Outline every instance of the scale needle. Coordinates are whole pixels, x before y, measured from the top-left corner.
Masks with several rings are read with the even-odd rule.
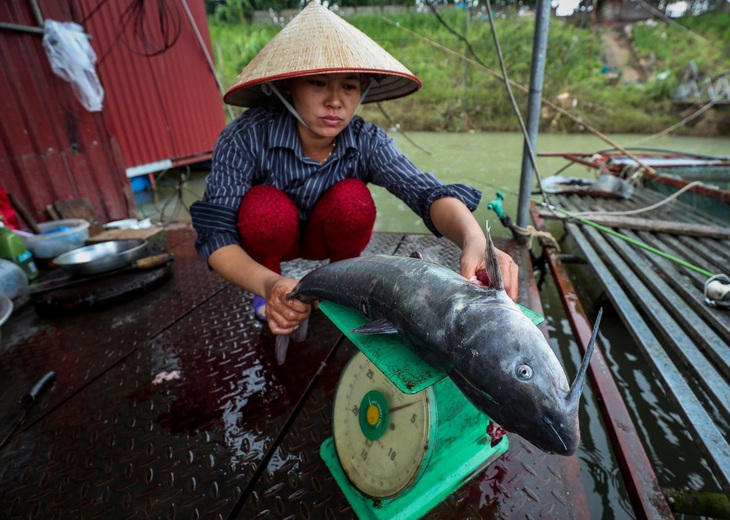
[[[393,413],[392,412],[400,410],[408,407],[413,405],[417,403],[419,401],[414,401],[409,403],[408,403],[392,408],[389,409],[389,412]]]

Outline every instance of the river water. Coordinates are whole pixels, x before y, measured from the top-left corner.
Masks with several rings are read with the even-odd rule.
[[[661,486],[665,488],[718,491],[719,487],[673,405],[667,399],[648,366],[614,312],[606,307],[599,340],[654,467]],[[515,219],[522,157],[523,139],[517,133],[453,134],[416,132],[407,134],[397,133],[393,135],[401,148],[420,169],[435,173],[446,182],[471,184],[483,191],[482,202],[474,214],[480,222],[490,219],[494,236],[511,236],[487,206],[499,190],[504,194],[504,210]],[[578,455],[592,519],[630,519],[634,516],[591,389],[586,385],[580,417],[582,440]],[[182,203],[174,195],[181,171],[170,171],[159,177],[157,200],[148,193],[137,193],[139,218],[150,217],[165,220],[190,220],[184,208],[202,195],[205,172],[189,172],[182,192]],[[551,276],[547,276],[540,292],[553,348],[559,352],[571,381],[580,363],[580,355]],[[666,137],[646,142],[638,135],[611,135],[611,139],[623,147],[642,147],[720,156],[730,155],[730,138],[714,138]],[[382,188],[372,187],[378,212],[375,231],[427,233],[425,226],[406,206]],[[545,134],[540,136],[536,148],[538,152],[593,152],[613,147],[590,134],[570,135]],[[567,164],[562,158],[538,158],[537,171],[544,177],[554,174]],[[590,297],[596,283],[589,269],[576,270],[574,283]],[[593,178],[596,172],[575,164],[564,171],[563,175]]]

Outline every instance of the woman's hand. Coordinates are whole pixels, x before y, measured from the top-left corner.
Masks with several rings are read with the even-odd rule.
[[[499,263],[503,278],[506,292],[513,301],[516,301],[518,296],[518,279],[519,267],[510,255],[496,248]]]
[[[430,208],[430,216],[437,230],[463,250],[460,257],[460,274],[468,279],[477,279],[477,271],[485,268],[484,254],[486,246],[486,236],[470,211],[459,199],[448,197],[444,197],[433,202]],[[518,272],[519,268],[509,255],[497,249],[498,259],[504,282],[505,290],[510,298],[516,300],[518,293]]]
[[[486,245],[486,237],[485,239],[467,243],[462,251],[460,258],[460,273],[466,278],[476,282],[480,280],[477,274],[480,270],[486,269],[484,258],[484,253]],[[519,267],[507,253],[495,248],[497,253],[497,257],[502,275],[506,292],[513,301],[516,301],[518,294],[518,279]]]
[[[270,286],[267,282],[266,309],[266,315],[269,327],[273,334],[289,334],[296,330],[303,321],[309,317],[311,310],[311,305],[302,302],[296,299],[287,299],[287,295],[292,291],[298,282],[296,279],[285,277],[277,277]]]
[[[298,280],[282,276],[265,267],[254,260],[239,245],[229,245],[216,250],[209,258],[209,264],[230,283],[248,292],[262,296],[266,299],[266,315],[270,329],[275,334],[288,334],[294,331],[310,314],[311,306],[294,299],[289,300],[285,297],[297,284]]]

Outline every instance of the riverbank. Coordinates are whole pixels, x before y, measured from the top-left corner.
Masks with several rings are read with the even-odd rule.
[[[730,35],[722,28],[730,26],[730,14],[712,13],[704,16],[678,19],[689,30],[680,30],[671,25],[636,23],[624,31],[635,62],[641,66],[641,82],[619,82],[608,71],[601,35],[614,26],[591,27],[588,20],[556,18],[551,19],[543,98],[572,114],[575,120],[544,107],[540,130],[544,133],[582,133],[585,128],[581,120],[604,133],[654,134],[676,125],[701,107],[674,106],[672,97],[688,64],[693,60],[701,73],[710,76],[730,69]],[[519,131],[519,124],[503,82],[498,78],[500,67],[489,22],[456,9],[443,11],[444,26],[430,13],[364,14],[348,17],[348,21],[372,37],[422,79],[424,86],[417,94],[380,105],[362,106],[361,113],[364,117],[387,128],[397,125],[408,131],[482,132]],[[223,23],[211,19],[209,23],[217,67],[224,86],[231,85],[242,68],[280,29],[274,24]],[[510,79],[515,85],[528,86],[534,18],[507,10],[497,13],[495,27]],[[730,135],[730,109],[717,106],[673,130],[673,135],[715,136]],[[512,87],[519,108],[524,111],[526,94],[517,86]],[[469,40],[472,51],[450,29]]]

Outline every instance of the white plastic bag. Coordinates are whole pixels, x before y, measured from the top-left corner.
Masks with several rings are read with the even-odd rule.
[[[101,111],[104,97],[104,90],[100,83],[95,70],[96,56],[82,27],[74,22],[58,22],[46,19],[44,25],[43,45],[52,69],[55,74],[70,83],[76,97],[87,110],[92,112]]]

